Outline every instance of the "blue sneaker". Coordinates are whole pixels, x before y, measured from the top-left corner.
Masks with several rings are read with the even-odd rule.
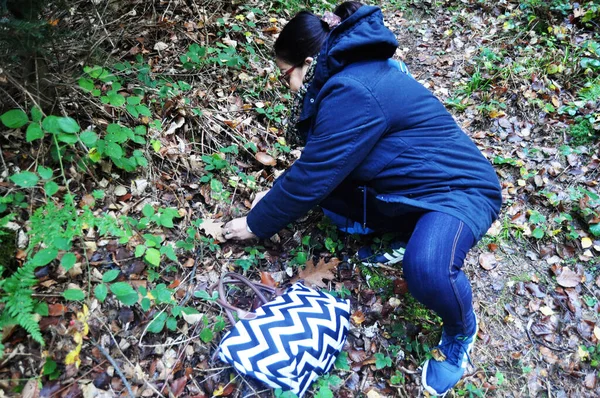
[[[380,264],[385,265],[392,265],[401,262],[404,256],[406,243],[402,242],[391,242],[391,250],[374,253],[370,246],[366,246],[359,249],[357,253],[358,260],[362,262],[363,265],[368,266],[376,266]]]
[[[442,397],[458,383],[464,374],[470,359],[469,355],[476,337],[477,329],[477,319],[476,319],[475,331],[469,335],[460,335],[450,336],[443,332],[441,340],[438,346],[431,351],[433,359],[429,359],[423,364],[422,379],[422,384],[424,388],[429,394]]]

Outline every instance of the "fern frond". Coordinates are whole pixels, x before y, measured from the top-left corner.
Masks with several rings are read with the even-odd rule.
[[[31,337],[37,342],[43,346],[45,344],[40,328],[38,321],[32,313],[21,313],[15,317],[19,325],[28,332]]]

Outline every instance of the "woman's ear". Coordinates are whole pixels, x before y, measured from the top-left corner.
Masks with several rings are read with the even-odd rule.
[[[307,57],[306,59],[305,57],[304,63],[306,66],[310,66],[312,63],[314,59],[313,57]]]

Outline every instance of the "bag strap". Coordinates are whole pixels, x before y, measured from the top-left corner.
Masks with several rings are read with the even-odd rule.
[[[256,314],[239,308],[234,306],[227,301],[225,291],[225,286],[231,284],[244,285],[250,288],[256,295],[263,305],[270,301],[263,293],[263,291],[272,296],[282,294],[282,289],[276,288],[260,283],[251,281],[245,277],[236,273],[230,272],[221,276],[218,283],[216,285],[219,295],[217,302],[224,308],[229,320],[233,326],[235,323],[235,319],[233,315],[233,311],[237,313],[239,319],[247,319],[247,320],[256,318]],[[214,290],[215,284],[209,289]]]

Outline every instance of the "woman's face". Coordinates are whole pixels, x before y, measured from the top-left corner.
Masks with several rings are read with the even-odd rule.
[[[302,64],[298,65],[292,65],[280,59],[276,59],[276,64],[280,70],[281,78],[284,82],[290,89],[293,92],[297,92],[301,87],[306,73],[309,67],[313,60],[313,57],[307,57]]]

